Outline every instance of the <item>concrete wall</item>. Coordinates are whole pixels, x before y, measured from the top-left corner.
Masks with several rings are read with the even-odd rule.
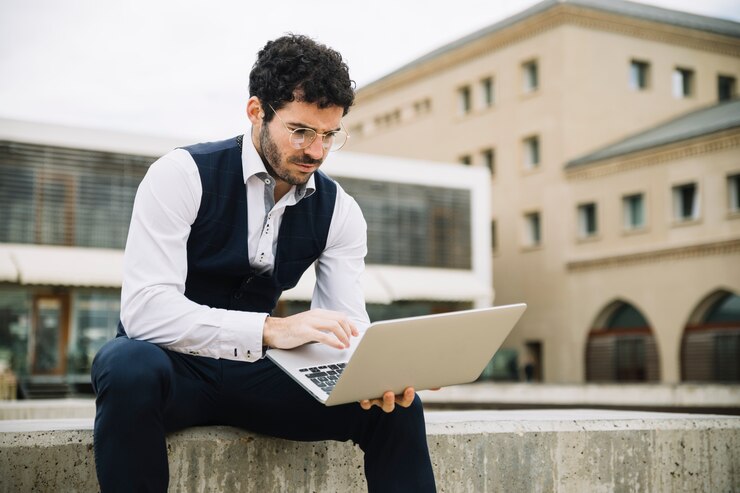
[[[622,491],[729,492],[740,489],[740,418],[696,415],[579,410],[555,411],[427,412],[428,438],[440,492],[618,492]],[[349,444],[332,442],[300,443],[265,437],[227,427],[192,428],[169,436],[171,491],[218,491],[233,492],[256,491],[364,491],[361,451]],[[91,419],[51,421],[0,421],[0,492],[97,492],[92,447]]]

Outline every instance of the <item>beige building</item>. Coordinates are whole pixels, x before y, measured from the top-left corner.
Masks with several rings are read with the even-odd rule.
[[[521,13],[443,47],[358,90],[357,106],[348,115],[352,151],[454,162],[491,169],[491,225],[496,305],[526,300],[530,308],[506,344],[519,352],[519,363],[534,360],[534,378],[552,382],[623,381],[740,380],[740,155],[740,105],[734,101],[740,70],[740,24],[616,0],[547,0]]]

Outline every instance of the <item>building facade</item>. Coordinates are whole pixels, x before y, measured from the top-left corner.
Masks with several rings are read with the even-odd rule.
[[[119,315],[123,249],[136,190],[149,165],[159,156],[186,142],[14,121],[0,120],[0,323],[0,366],[10,368],[19,378],[23,395],[54,396],[89,390],[89,372],[93,357],[102,344],[114,337]],[[331,156],[322,167],[358,201],[368,224],[368,254],[363,282],[371,320],[448,311],[491,304],[492,299],[491,260],[488,254],[490,202],[489,175],[486,169],[463,169],[450,165],[439,167],[434,175],[424,175],[428,162],[341,152]],[[275,314],[286,315],[309,307],[315,276],[310,269],[298,285],[284,294]]]
[[[549,0],[428,54],[359,90],[356,107],[349,115],[350,150],[459,163],[461,167],[485,167],[491,171],[491,253],[494,260],[496,304],[526,301],[530,307],[505,345],[535,367],[535,378],[550,382],[623,381],[740,380],[728,365],[706,371],[727,353],[740,361],[740,347],[732,330],[709,336],[711,326],[740,327],[736,306],[740,292],[740,225],[733,205],[740,155],[733,118],[726,128],[711,127],[700,111],[718,105],[714,116],[738,109],[733,104],[740,75],[740,24],[617,0]],[[708,131],[686,135],[684,125],[705,127]],[[692,356],[699,340],[706,340],[702,358]],[[640,145],[640,135],[653,132],[648,146]],[[686,366],[690,361],[706,369],[700,374]],[[677,219],[675,208],[686,214],[689,219]]]

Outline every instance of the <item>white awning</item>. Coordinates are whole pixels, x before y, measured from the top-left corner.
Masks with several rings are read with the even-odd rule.
[[[367,303],[388,304],[398,300],[474,301],[481,298],[492,299],[492,288],[479,280],[472,271],[464,270],[395,266],[379,265],[367,265],[362,280],[362,285]],[[295,288],[284,292],[282,296],[284,300],[310,301],[316,280],[314,268],[310,267],[305,273]]]
[[[361,283],[365,298],[367,303],[390,304],[392,301],[387,290],[377,277],[367,268],[361,279]],[[296,286],[292,289],[285,291],[280,298],[287,300],[296,301],[311,301],[316,279],[314,266],[312,265],[304,274]]]
[[[122,281],[122,264],[123,250],[53,246],[4,244],[0,246],[0,258],[7,256],[11,259],[16,272],[13,281],[25,284],[103,287],[120,288]],[[4,272],[3,261],[0,259],[0,272]]]
[[[18,282],[18,272],[15,265],[12,260],[10,251],[4,248],[0,244],[0,282]]]
[[[388,291],[392,300],[428,300],[451,301],[472,301],[482,298],[492,299],[493,288],[477,278],[473,271],[465,270],[378,265],[374,265],[367,268],[375,276],[379,278]]]
[[[123,250],[33,245],[0,244],[0,281],[42,285],[79,286],[121,288]],[[381,265],[367,265],[361,281],[367,303],[389,304],[394,301],[405,300],[472,301],[492,298],[492,288],[479,280],[472,271],[447,269]],[[315,271],[312,266],[306,272],[295,288],[284,292],[282,298],[288,300],[311,301],[316,278]]]

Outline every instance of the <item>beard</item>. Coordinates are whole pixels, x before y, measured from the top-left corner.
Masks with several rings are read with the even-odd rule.
[[[318,167],[324,161],[311,158],[304,153],[298,150],[302,155],[294,157],[285,156],[280,150],[271,135],[268,124],[263,124],[260,131],[259,139],[263,162],[269,175],[286,183],[297,186],[305,184],[313,173],[298,173],[292,174],[289,168],[289,163],[293,162],[297,163],[314,165]]]

